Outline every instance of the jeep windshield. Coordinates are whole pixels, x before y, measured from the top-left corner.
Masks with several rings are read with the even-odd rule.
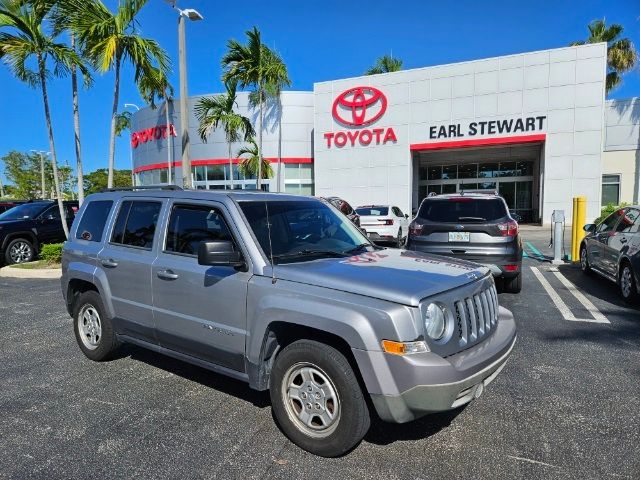
[[[239,205],[263,251],[269,259],[273,258],[275,264],[308,261],[325,257],[344,257],[362,251],[376,248],[368,240],[364,234],[345,217],[323,202],[311,199],[296,201],[240,201]]]
[[[28,203],[19,205],[12,208],[1,214],[0,215],[0,221],[5,220],[14,220],[33,219],[39,215],[43,210],[53,204],[49,203]]]

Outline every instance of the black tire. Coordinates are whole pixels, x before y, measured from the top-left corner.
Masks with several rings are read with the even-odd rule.
[[[639,298],[635,276],[631,264],[627,261],[626,261],[620,265],[619,278],[620,294],[625,301],[631,304],[636,304]],[[622,285],[625,280],[625,276],[627,276],[628,285]]]
[[[396,243],[396,247],[398,248],[402,248],[403,244],[402,229],[400,228],[398,232]]]
[[[586,246],[584,243],[580,248],[580,264],[582,272],[588,275],[592,273],[589,262],[588,257]]]
[[[17,238],[10,241],[7,246],[5,252],[5,261],[7,265],[29,262],[33,260],[35,255],[35,250],[33,244],[28,239],[22,238]]]
[[[270,393],[274,417],[285,435],[299,447],[313,454],[325,457],[336,457],[348,452],[360,442],[370,427],[370,417],[368,408],[357,378],[345,356],[337,350],[325,344],[309,340],[298,340],[285,348],[276,358],[270,378]],[[320,413],[331,412],[338,417],[327,425],[323,425]],[[299,417],[307,406],[310,410],[306,413],[311,419],[312,426],[305,426]],[[290,401],[288,395],[290,386],[297,387],[300,383],[300,394]],[[308,367],[312,373],[307,382],[297,371]],[[325,391],[331,391],[338,400],[332,403]],[[318,400],[309,402],[309,395]],[[305,395],[306,400],[300,399]]]
[[[522,274],[520,271],[515,277],[507,278],[503,278],[503,291],[506,293],[511,293],[516,294],[521,292],[522,286]]]
[[[118,344],[111,320],[107,316],[100,295],[95,291],[86,291],[78,296],[75,302],[73,310],[73,320],[75,337],[80,348],[84,355],[90,359],[96,361],[103,361],[109,359],[117,349]],[[90,321],[85,318],[85,312],[89,315],[97,314],[100,333],[93,336],[82,331],[80,324],[85,324],[89,330],[92,326]],[[95,337],[95,345],[90,345]]]

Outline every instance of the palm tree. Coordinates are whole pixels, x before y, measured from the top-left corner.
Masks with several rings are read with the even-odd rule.
[[[124,111],[116,114],[116,125],[115,132],[117,137],[120,137],[122,133],[126,130],[131,130],[131,120],[132,114],[128,111]]]
[[[633,44],[628,38],[619,38],[624,29],[622,25],[614,24],[607,26],[604,19],[602,20],[594,20],[588,26],[589,32],[589,36],[586,41],[579,41],[571,43],[572,46],[604,42],[607,43],[607,61],[606,92],[607,94],[622,83],[621,75],[634,67],[637,61],[637,53]]]
[[[0,0],[0,58],[8,65],[15,77],[33,87],[39,85],[41,89],[52,162],[55,190],[63,228],[65,235],[68,239],[68,229],[60,189],[54,136],[48,98],[47,79],[52,76],[61,76],[68,73],[72,64],[78,65],[84,75],[88,74],[83,63],[74,50],[62,43],[57,42],[44,31],[46,17],[49,13],[51,6],[49,2],[27,2],[7,0]],[[33,71],[26,65],[31,58],[35,58],[37,70]],[[50,61],[54,69],[47,68]]]
[[[385,73],[394,72],[402,70],[403,60],[395,58],[389,55],[385,55],[378,58],[375,64],[371,67],[365,71],[365,75],[371,75]]]
[[[244,155],[250,155],[246,158],[242,158],[239,164],[239,171],[244,175],[248,177],[261,175],[265,179],[271,178],[273,175],[273,170],[269,161],[260,157],[258,145],[256,143],[254,138],[250,138],[248,141],[249,145],[245,146],[238,150],[237,154],[238,158]],[[260,184],[257,179],[256,185],[259,189]]]
[[[226,83],[226,94],[213,97],[204,97],[199,100],[195,107],[195,113],[199,123],[198,133],[205,144],[211,132],[221,126],[225,133],[225,137],[228,144],[229,170],[231,178],[230,189],[233,189],[233,164],[231,151],[232,143],[237,142],[243,137],[245,141],[249,141],[255,134],[253,127],[249,119],[235,112],[234,107],[236,104],[236,83],[232,81]]]
[[[140,36],[136,28],[138,24],[136,17],[148,0],[121,0],[114,14],[99,0],[65,0],[70,9],[68,13],[68,24],[83,50],[99,71],[105,72],[113,69],[115,79],[111,119],[108,173],[108,187],[112,187],[115,155],[116,121],[118,110],[121,66],[127,61],[133,66],[135,83],[139,83],[145,74],[156,68],[165,73],[169,70],[170,62],[166,53],[155,40]]]
[[[261,40],[261,35],[257,28],[253,26],[253,29],[246,32],[248,44],[244,45],[233,39],[229,40],[227,44],[227,53],[223,56],[222,65],[224,71],[222,79],[225,83],[230,80],[236,81],[241,88],[253,87],[254,91],[250,98],[250,103],[252,107],[259,106],[258,157],[263,160],[262,135],[264,120],[264,107],[268,96],[267,85],[274,84],[290,85],[286,66],[278,54],[269,49]],[[258,164],[257,188],[261,189],[261,171],[263,162],[261,160]]]

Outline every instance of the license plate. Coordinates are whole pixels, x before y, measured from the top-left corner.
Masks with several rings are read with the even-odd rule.
[[[448,234],[448,238],[449,242],[469,242],[470,240],[469,232],[449,232]]]

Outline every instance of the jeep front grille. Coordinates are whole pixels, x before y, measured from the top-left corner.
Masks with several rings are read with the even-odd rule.
[[[495,285],[492,285],[488,288],[476,293],[471,296],[455,302],[454,304],[457,323],[459,345],[464,346],[474,343],[483,337],[487,335],[496,324],[498,317],[498,300]]]

